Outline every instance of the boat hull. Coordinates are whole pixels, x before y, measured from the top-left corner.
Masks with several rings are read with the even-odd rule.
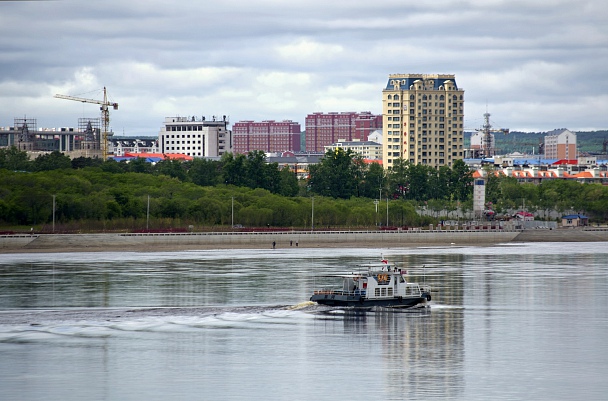
[[[323,305],[343,307],[365,308],[374,307],[399,308],[409,308],[421,306],[425,306],[431,298],[429,293],[423,293],[419,296],[372,299],[368,299],[362,296],[352,295],[330,294],[315,294],[309,299],[312,301]]]

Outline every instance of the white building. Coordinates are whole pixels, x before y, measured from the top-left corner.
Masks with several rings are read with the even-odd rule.
[[[325,152],[339,148],[346,150],[350,150],[354,153],[360,155],[365,159],[372,160],[382,160],[382,145],[378,143],[369,141],[340,141],[327,146],[324,146]]]
[[[375,130],[375,131],[368,135],[368,141],[375,142],[381,145],[383,144],[383,135],[382,130]]]
[[[128,153],[142,154],[149,153],[159,153],[158,148],[158,138],[150,137],[135,138],[116,136],[111,139],[110,144],[111,154],[121,157]]]
[[[161,153],[178,153],[188,155],[194,157],[219,157],[228,152],[232,152],[232,131],[227,129],[228,122],[225,116],[221,120],[217,120],[214,116],[211,121],[204,118],[198,119],[193,116],[191,117],[166,117],[163,125],[159,134],[159,147]]]

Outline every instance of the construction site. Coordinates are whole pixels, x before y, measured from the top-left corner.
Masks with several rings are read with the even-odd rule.
[[[57,94],[55,98],[100,105],[101,116],[92,118],[78,118],[77,127],[51,128],[38,128],[37,119],[29,117],[15,118],[13,126],[9,127],[0,127],[0,147],[9,147],[13,146],[32,155],[57,151],[64,153],[72,158],[79,157],[101,158],[106,159],[108,155],[112,154],[111,141],[113,134],[109,128],[110,116],[109,109],[118,110],[118,103],[108,101],[106,88],[104,87],[102,100],[84,98]]]

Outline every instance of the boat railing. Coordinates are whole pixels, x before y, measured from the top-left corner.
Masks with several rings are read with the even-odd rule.
[[[422,292],[421,289],[420,285],[416,283],[407,283],[405,286],[405,295],[408,296],[420,296]]]
[[[339,290],[333,289],[320,289],[322,290],[317,290],[313,291],[314,295],[337,295],[354,296],[365,295],[367,291],[363,290],[359,290],[359,289],[352,291]]]

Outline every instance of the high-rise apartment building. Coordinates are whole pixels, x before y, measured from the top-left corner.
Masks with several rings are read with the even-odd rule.
[[[218,120],[214,117],[210,120],[206,120],[204,117],[200,118],[192,117],[166,117],[163,125],[159,134],[159,146],[161,153],[176,153],[183,154],[194,157],[221,157],[224,153],[232,151],[232,132],[227,129],[228,122],[225,115],[222,120]]]
[[[383,146],[383,166],[390,169],[398,159],[402,159],[414,164],[421,164],[436,167],[452,165],[453,161],[464,157],[464,90],[457,87],[454,74],[390,74],[385,88],[382,92],[384,137]]]
[[[311,152],[324,152],[324,147],[340,141],[367,141],[370,133],[382,128],[382,116],[376,115],[369,112],[341,112],[321,113],[317,112],[308,115],[305,120],[306,138],[306,151]]]
[[[566,129],[559,129],[548,132],[544,141],[544,150],[545,158],[550,159],[558,159],[573,160],[578,158],[576,146],[577,138],[576,134]]]
[[[233,149],[234,153],[246,154],[251,151],[258,150],[269,152],[299,152],[301,147],[300,142],[301,131],[300,124],[291,120],[279,121],[268,120],[260,122],[248,121],[241,121],[234,124],[232,128],[234,141]]]

